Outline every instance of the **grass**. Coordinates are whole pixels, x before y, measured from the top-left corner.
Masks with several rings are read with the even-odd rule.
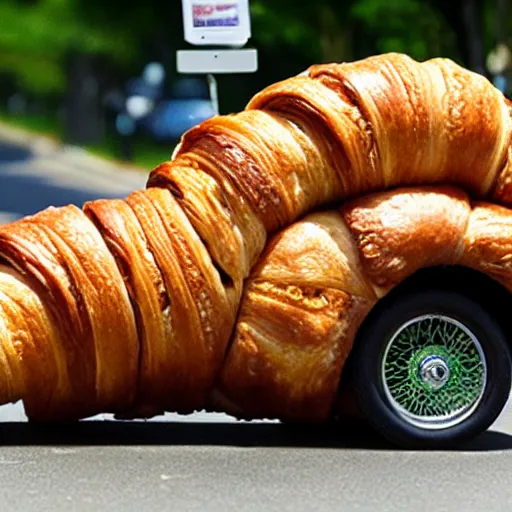
[[[62,127],[55,116],[27,115],[10,115],[5,112],[0,110],[0,120],[14,127],[22,129],[59,140],[63,140],[64,134]],[[133,142],[133,160],[129,163],[146,171],[151,170],[159,164],[169,159],[174,147],[174,144],[159,144],[143,136],[139,136]],[[93,154],[109,160],[118,162],[120,161],[119,138],[113,133],[108,133],[102,144],[96,145],[85,145],[83,148]]]
[[[53,136],[61,139],[62,131],[57,122],[52,122],[53,120],[48,117],[23,115],[12,116],[0,111],[0,120],[10,124],[15,127],[26,129],[32,132]]]
[[[174,147],[172,144],[158,144],[153,141],[143,137],[139,137],[133,141],[133,161],[130,163],[148,171],[165,161],[169,160]],[[120,161],[119,150],[119,141],[115,136],[109,135],[102,145],[94,145],[85,147],[89,152],[106,159],[116,161]]]

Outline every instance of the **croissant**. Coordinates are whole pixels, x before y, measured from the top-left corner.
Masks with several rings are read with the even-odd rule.
[[[170,160],[152,170],[145,190],[132,192],[125,200],[93,200],[82,207],[51,208],[0,227],[0,404],[22,400],[30,421],[70,421],[108,411],[124,418],[148,417],[170,411],[184,414],[199,410],[224,411],[241,418],[275,418],[288,421],[325,422],[339,404],[340,379],[360,327],[376,305],[405,280],[423,268],[447,265],[465,266],[487,275],[512,292],[512,144],[511,103],[485,78],[441,57],[420,63],[403,54],[385,54],[350,63],[314,65],[301,74],[268,87],[252,98],[243,112],[209,119],[185,133]]]

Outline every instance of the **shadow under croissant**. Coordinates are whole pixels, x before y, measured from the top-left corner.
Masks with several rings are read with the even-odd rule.
[[[0,423],[0,444],[4,446],[65,445],[80,446],[135,446],[223,446],[271,448],[275,447],[337,449],[349,449],[387,451],[400,450],[382,438],[366,423],[357,421],[344,426],[334,424],[319,426],[291,425],[275,423],[257,423],[147,422],[85,421],[72,424],[45,426],[26,423]],[[495,451],[512,450],[512,435],[490,430],[461,447],[459,451]]]

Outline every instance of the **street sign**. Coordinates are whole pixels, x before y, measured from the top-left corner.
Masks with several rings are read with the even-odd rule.
[[[213,73],[217,74],[230,73],[252,73],[257,71],[258,67],[258,58],[256,49],[247,49],[229,50],[221,49],[219,50],[181,50],[177,51],[177,69],[179,73],[192,74],[204,74]]]
[[[215,112],[219,113],[217,83],[214,74],[237,73],[252,73],[258,70],[257,49],[243,49],[251,35],[249,0],[182,0],[184,36],[186,42],[196,46],[211,46],[217,48],[198,50],[178,50],[176,54],[177,60],[177,72],[185,74],[207,74],[211,102]]]
[[[195,45],[227,46],[240,48],[246,44],[251,35],[249,7],[249,0],[182,0],[184,33],[185,39],[188,43]]]

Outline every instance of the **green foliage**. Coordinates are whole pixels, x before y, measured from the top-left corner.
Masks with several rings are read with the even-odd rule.
[[[106,51],[118,53],[123,49],[112,33],[108,35],[96,27],[87,25],[82,19],[77,16],[75,0],[43,0],[27,6],[13,0],[3,0],[0,6],[0,43],[3,48],[30,53],[39,53],[43,50],[47,56],[60,56],[65,51],[71,48],[88,52]]]
[[[441,13],[428,2],[420,0],[357,0],[351,11],[354,19],[359,20],[367,32],[374,35],[376,51],[380,53],[389,52],[403,52],[419,60],[423,60],[436,56],[449,56],[453,58],[457,57],[456,40],[454,32],[447,24]]]
[[[320,50],[318,39],[317,13],[311,13],[310,3],[295,2],[287,0],[276,0],[271,2],[267,0],[254,0],[251,4],[251,19],[253,39],[259,46],[272,47],[285,45],[293,47],[303,53],[306,58],[314,58],[319,56]]]
[[[79,0],[41,0],[27,5],[16,0],[1,0],[0,5],[0,71],[7,71],[15,74],[19,88],[35,94],[42,94],[58,92],[63,93],[65,86],[64,59],[71,51],[110,55],[114,60],[127,61],[135,50],[123,43],[127,36],[121,27],[114,31],[111,27],[90,25],[78,12]]]
[[[245,99],[253,89],[299,71],[316,62],[352,60],[372,54],[392,51],[405,52],[420,60],[442,55],[460,61],[457,28],[453,26],[461,4],[460,0],[317,0],[310,2],[295,0],[250,0],[253,38],[249,44],[260,49],[260,71],[257,75],[231,80]],[[129,5],[122,0],[0,0],[0,73],[8,72],[14,75],[19,88],[37,95],[64,92],[66,84],[65,69],[66,58],[72,52],[106,55],[115,68],[124,67],[126,73],[138,73],[144,61],[166,55],[169,68],[173,67],[174,50],[188,46],[183,41],[180,0],[139,0]],[[485,0],[486,51],[494,42],[490,36],[495,26],[495,1]],[[511,21],[510,15],[502,28],[507,33]]]
[[[52,93],[64,92],[66,85],[65,75],[62,67],[57,60],[49,58],[44,53],[36,54],[29,54],[5,51],[0,53],[0,71],[9,72],[15,77],[16,83],[19,89],[29,92],[36,96],[43,96]]]
[[[427,0],[321,0],[305,3],[288,0],[253,0],[252,5],[252,16],[255,38],[259,44],[267,46],[286,45],[298,48],[303,52],[305,58],[314,61],[337,61],[364,57],[370,53],[403,52],[421,60],[434,56],[446,56],[457,58],[456,36],[440,11]]]

